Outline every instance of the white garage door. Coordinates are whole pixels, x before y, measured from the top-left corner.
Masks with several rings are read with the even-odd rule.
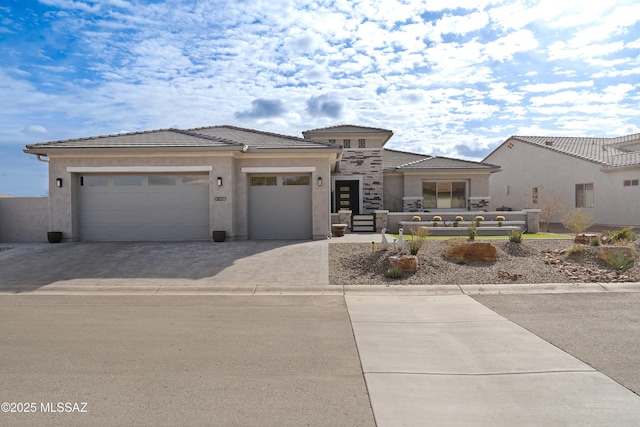
[[[151,174],[147,175],[125,174],[105,174],[101,175],[81,175],[79,190],[79,238],[84,241],[130,241],[175,240],[202,240],[209,239],[209,177],[205,174]]]
[[[277,175],[262,174],[249,176],[249,237],[253,239],[312,239],[312,217],[311,178],[309,174],[297,174]]]

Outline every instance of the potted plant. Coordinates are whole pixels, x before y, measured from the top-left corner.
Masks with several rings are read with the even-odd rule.
[[[226,231],[224,230],[214,230],[212,234],[213,240],[215,242],[224,242],[226,238]]]
[[[51,231],[47,232],[47,239],[49,243],[60,243],[62,240],[62,232],[58,231]]]

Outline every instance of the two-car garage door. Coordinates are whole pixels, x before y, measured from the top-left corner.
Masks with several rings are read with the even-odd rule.
[[[203,240],[210,239],[209,178],[207,174],[87,174],[80,176],[78,212],[79,231],[80,239],[86,241],[141,241],[164,240]]]

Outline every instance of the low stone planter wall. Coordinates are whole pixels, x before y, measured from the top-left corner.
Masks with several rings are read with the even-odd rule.
[[[431,226],[431,223],[407,221],[401,221],[400,224],[404,231],[405,236],[411,234],[412,228],[416,228],[416,232],[421,229],[425,229],[430,236],[468,236],[468,228],[472,223],[464,223],[460,222],[458,227],[448,226],[441,226],[435,227]],[[508,235],[512,230],[522,230],[521,225],[513,225],[493,226],[485,225],[484,221],[480,227],[476,227],[476,235],[479,236]]]

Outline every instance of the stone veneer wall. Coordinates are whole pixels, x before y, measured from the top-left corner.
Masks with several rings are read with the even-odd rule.
[[[340,179],[340,177],[359,176],[363,176],[363,192],[362,196],[363,213],[374,212],[372,211],[383,209],[383,149],[366,149],[354,150],[344,149],[343,151],[339,174],[335,175],[336,179]]]

